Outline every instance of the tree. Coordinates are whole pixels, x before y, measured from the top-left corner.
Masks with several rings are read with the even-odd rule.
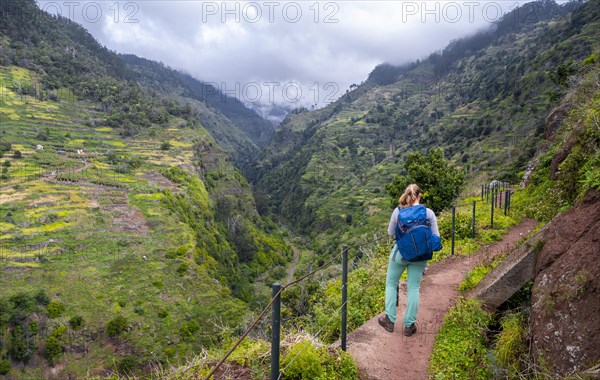
[[[431,149],[426,156],[416,152],[409,154],[405,162],[404,166],[407,172],[406,176],[396,176],[390,184],[386,185],[386,189],[391,198],[392,207],[396,207],[398,199],[408,185],[415,182],[424,192],[422,202],[436,212],[438,212],[450,206],[457,196],[464,182],[464,175],[461,169],[450,164],[444,157],[443,150],[439,149]]]
[[[31,340],[21,326],[16,326],[11,332],[11,338],[9,346],[9,355],[15,360],[20,361],[24,363],[28,362],[33,352],[33,348],[31,344]]]

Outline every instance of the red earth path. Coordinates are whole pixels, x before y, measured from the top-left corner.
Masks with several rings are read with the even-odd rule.
[[[432,351],[435,336],[455,298],[459,296],[458,285],[463,281],[465,274],[485,257],[498,255],[511,249],[522,238],[530,233],[537,224],[534,220],[524,219],[520,224],[512,228],[502,240],[492,245],[484,247],[474,256],[455,256],[431,265],[423,278],[420,291],[420,301],[417,319],[418,332],[410,337],[404,337],[401,320],[406,306],[406,282],[401,280],[401,291],[398,309],[398,321],[394,333],[389,333],[378,324],[376,316],[348,335],[348,351],[356,361],[361,379],[394,380],[416,380],[428,378],[428,361]]]

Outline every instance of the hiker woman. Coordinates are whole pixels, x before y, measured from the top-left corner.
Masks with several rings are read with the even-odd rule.
[[[392,213],[388,228],[388,235],[396,237],[396,243],[393,247],[390,255],[386,279],[385,306],[385,314],[378,319],[380,325],[388,331],[393,332],[396,319],[396,312],[398,292],[398,285],[401,274],[407,269],[407,305],[403,322],[405,336],[411,336],[417,331],[416,322],[419,300],[419,290],[422,276],[428,261],[431,257],[431,239],[436,240],[440,246],[432,249],[437,250],[441,249],[437,220],[433,211],[420,205],[422,190],[415,184],[410,184],[399,199],[399,206]],[[405,229],[406,226],[412,227],[416,225],[419,226],[423,235],[411,240],[410,247],[415,246],[416,251],[419,239],[424,239],[425,233],[429,236],[423,245],[429,252],[423,256],[416,256],[414,261],[406,261],[404,251],[400,255],[398,245],[399,234],[409,233],[413,228]],[[398,223],[399,214],[402,222],[407,224]]]

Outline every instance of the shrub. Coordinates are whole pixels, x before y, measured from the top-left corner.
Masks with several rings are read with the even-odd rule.
[[[33,298],[27,294],[22,292],[20,292],[10,297],[10,302],[14,305],[14,309],[27,310],[31,311],[33,308],[35,303]]]
[[[4,326],[9,321],[11,313],[11,309],[12,309],[10,304],[8,301],[4,299],[0,299],[0,327]]]
[[[73,330],[77,330],[81,328],[84,324],[84,320],[82,316],[78,315],[73,317],[69,320],[69,324],[70,326]]]
[[[167,309],[163,308],[161,308],[158,312],[158,316],[163,319],[167,317],[169,313]]]
[[[53,301],[48,304],[47,308],[48,316],[53,319],[58,317],[62,315],[64,313],[65,309],[64,304],[63,304],[59,302]]]
[[[37,334],[39,331],[39,325],[37,321],[34,320],[29,323],[29,330],[32,335],[37,335]]]
[[[320,379],[324,380],[351,379],[358,379],[358,372],[352,357],[348,354],[340,350],[330,353],[326,347],[316,348],[311,341],[303,341],[292,346],[288,352],[284,357],[282,363],[282,367],[285,368],[284,375],[286,379]]]
[[[183,337],[189,337],[193,336],[196,332],[200,330],[200,327],[198,323],[194,320],[190,320],[190,321],[183,322],[180,328],[180,335]]]
[[[46,306],[50,303],[50,299],[48,295],[45,291],[46,290],[40,289],[37,294],[36,292],[35,298],[38,304],[43,305],[41,306]]]
[[[6,360],[0,360],[0,375],[7,375],[10,371],[11,368],[10,363],[9,361],[5,359]]]
[[[51,336],[53,336],[60,340],[67,330],[66,326],[60,325],[62,326],[59,326],[55,329],[52,331]]]
[[[126,307],[127,303],[126,300],[119,300],[118,303],[118,305],[122,308]]]
[[[284,373],[286,378],[293,379],[315,379],[320,377],[324,371],[321,358],[317,350],[310,341],[305,341],[300,343],[295,344],[284,357],[282,363],[282,367],[286,368]]]
[[[121,334],[127,328],[128,322],[126,318],[122,316],[119,315],[112,320],[108,322],[107,327],[107,332],[109,336],[113,337]]]
[[[49,363],[53,366],[59,359],[63,349],[59,340],[55,336],[51,336],[46,339],[45,346],[45,355]]]
[[[162,142],[160,148],[161,150],[166,151],[170,150],[172,146],[168,141],[164,141],[166,142]]]
[[[26,334],[20,326],[16,326],[11,332],[11,337],[9,345],[9,355],[15,360],[20,361],[24,363],[28,362],[33,352],[33,348],[30,343],[30,339],[27,338]]]
[[[126,356],[121,359],[117,364],[117,368],[119,372],[125,374],[131,372],[135,367],[138,363],[138,359],[136,357],[132,356]]]
[[[199,331],[200,330],[200,326],[197,321],[192,319],[191,321],[190,319],[188,326],[188,330],[193,334]]]
[[[17,150],[15,150],[13,154],[13,158],[15,159],[19,159],[22,158],[22,154],[21,151]]]
[[[466,239],[472,237],[472,214],[465,212],[460,212],[456,211],[455,216],[455,239]],[[452,235],[452,221],[451,212],[449,212],[441,215],[438,219],[438,226],[440,234],[443,238],[447,239],[451,239]]]
[[[183,276],[188,269],[190,265],[184,262],[180,264],[177,270],[177,273],[181,276]]]
[[[176,255],[179,256],[184,256],[188,251],[188,249],[186,245],[181,245],[176,251]]]
[[[164,284],[159,280],[155,280],[157,281],[152,282],[152,285],[158,289],[161,290],[164,288]]]

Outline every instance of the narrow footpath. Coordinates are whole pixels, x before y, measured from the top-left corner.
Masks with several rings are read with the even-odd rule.
[[[502,240],[492,245],[483,247],[479,252],[472,256],[455,256],[431,265],[423,278],[420,291],[420,302],[417,320],[418,332],[409,338],[403,335],[402,317],[406,306],[406,282],[401,280],[400,300],[398,308],[398,320],[393,334],[379,326],[376,316],[348,335],[348,351],[356,361],[361,379],[380,380],[412,380],[427,379],[428,375],[427,368],[435,337],[442,324],[444,317],[458,295],[458,286],[463,280],[466,273],[486,257],[499,255],[512,249],[519,240],[533,231],[537,223],[530,219],[524,219],[521,223],[509,230]]]

